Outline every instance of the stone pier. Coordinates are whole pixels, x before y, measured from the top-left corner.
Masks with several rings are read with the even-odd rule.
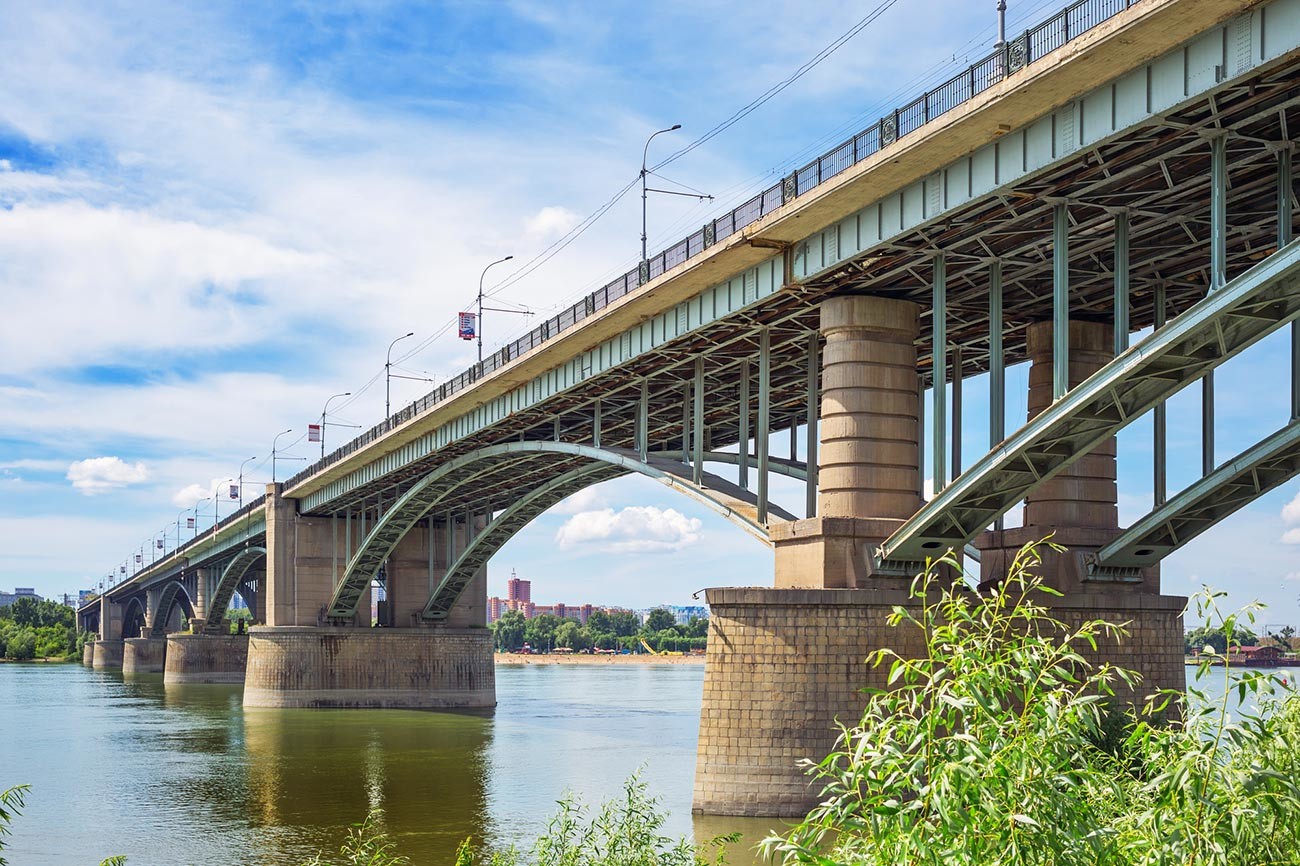
[[[84,643],[82,661],[85,666],[93,666],[94,648],[94,642],[89,640]]]
[[[164,672],[164,684],[219,683],[244,683],[249,640],[246,635],[178,634],[167,636],[166,662]]]
[[[160,673],[164,671],[167,646],[166,637],[140,637],[125,639],[122,660],[123,674],[150,673]]]
[[[485,708],[495,706],[495,678],[491,631],[485,628],[445,629],[332,628],[256,626],[251,629],[248,668],[244,694],[244,707]]]
[[[123,661],[124,649],[124,640],[98,640],[94,642],[92,666],[95,670],[108,669],[121,669]]]

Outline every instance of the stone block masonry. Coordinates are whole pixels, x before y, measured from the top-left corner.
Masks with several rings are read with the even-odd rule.
[[[864,663],[868,654],[887,645],[905,657],[924,653],[922,635],[914,628],[886,624],[894,606],[916,604],[904,589],[740,589],[709,589],[710,630],[701,715],[693,809],[706,814],[801,817],[818,801],[819,788],[804,772],[799,761],[823,759],[835,745],[837,720],[849,725],[859,720],[865,701],[863,687],[884,688],[888,667],[873,668]],[[1181,613],[1185,599],[1132,593],[1080,595],[1051,601],[1052,615],[1069,625],[1093,618],[1129,623],[1130,637],[1121,644],[1102,645],[1090,660],[1114,662],[1143,675],[1142,696],[1158,688],[1181,688],[1184,684]]]
[[[486,708],[495,706],[495,680],[491,631],[485,628],[427,629],[275,627],[251,628],[244,707]]]
[[[164,684],[215,683],[244,683],[249,640],[248,635],[171,634],[167,638],[166,662],[164,676]]]
[[[124,641],[122,668],[124,674],[153,673],[160,673],[164,671],[167,643],[166,638],[129,638]]]
[[[84,645],[83,650],[83,656],[82,660],[84,665],[89,666],[93,666],[94,650],[94,642],[87,640]]]
[[[124,643],[122,639],[115,640],[98,640],[94,642],[92,666],[95,670],[106,669],[120,669],[122,665],[124,649]]]

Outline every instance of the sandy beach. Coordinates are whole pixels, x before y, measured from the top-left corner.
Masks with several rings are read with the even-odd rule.
[[[705,661],[705,655],[659,656],[646,654],[628,655],[563,654],[531,655],[512,653],[498,653],[493,656],[497,665],[616,665],[639,664],[693,664],[702,665]]]

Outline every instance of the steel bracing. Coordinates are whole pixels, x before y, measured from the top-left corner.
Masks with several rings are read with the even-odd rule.
[[[223,634],[228,631],[224,620],[230,601],[251,568],[260,561],[264,561],[266,556],[266,548],[259,546],[243,548],[221,569],[221,574],[205,611],[207,618],[202,632],[206,634]]]
[[[1218,468],[1136,522],[1118,537],[1100,549],[1089,563],[1090,577],[1103,580],[1123,580],[1135,578],[1141,570],[1155,565],[1166,556],[1224,519],[1287,481],[1300,475],[1300,420],[1295,420]]]
[[[151,637],[165,637],[167,624],[170,618],[171,610],[175,604],[180,604],[187,618],[193,618],[194,612],[190,595],[192,587],[188,590],[180,580],[174,580],[165,584],[161,590],[150,628]]]
[[[333,621],[351,619],[366,588],[370,585],[401,539],[425,516],[445,509],[448,502],[476,487],[512,480],[517,485],[526,472],[562,473],[572,464],[600,464],[611,468],[611,477],[635,472],[655,480],[696,500],[761,540],[767,541],[766,519],[792,520],[794,515],[770,504],[767,515],[761,514],[758,496],[712,473],[699,473],[687,463],[653,454],[643,460],[635,452],[560,441],[523,441],[491,446],[460,457],[440,467],[386,508],[349,562],[328,606],[327,615]],[[702,476],[700,484],[694,480],[697,474]],[[469,516],[485,513],[470,511]]]
[[[1110,362],[990,452],[923,507],[882,544],[878,554],[881,568],[909,573],[946,550],[963,546],[1045,481],[1053,477],[1142,414],[1288,322],[1300,316],[1300,244],[1292,242]]]

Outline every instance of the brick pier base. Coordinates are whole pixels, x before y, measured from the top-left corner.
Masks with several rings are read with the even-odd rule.
[[[122,665],[124,649],[124,640],[98,640],[94,642],[92,665],[94,669],[120,669]]]
[[[129,638],[124,641],[122,668],[124,674],[145,673],[160,673],[164,671],[167,643],[167,639],[163,637],[152,637],[150,638]]]
[[[228,684],[244,682],[249,639],[246,635],[171,634],[167,638],[166,662],[163,684],[219,683]]]
[[[859,689],[884,686],[888,668],[869,668],[863,660],[872,651],[888,645],[903,655],[918,655],[924,650],[920,632],[903,624],[893,629],[886,622],[895,605],[915,604],[904,589],[709,589],[710,625],[692,810],[706,814],[799,818],[816,804],[819,789],[798,765],[801,759],[820,760],[830,752],[836,740],[835,720],[851,725],[859,719],[865,700]],[[1068,624],[1097,618],[1129,623],[1130,638],[1120,645],[1101,646],[1096,655],[1143,674],[1143,695],[1159,687],[1184,687],[1182,612],[1184,598],[1115,592],[1052,599],[1053,616]]]
[[[244,707],[486,708],[496,706],[492,632],[484,628],[453,629],[325,628],[294,626],[258,626],[251,629]]]

